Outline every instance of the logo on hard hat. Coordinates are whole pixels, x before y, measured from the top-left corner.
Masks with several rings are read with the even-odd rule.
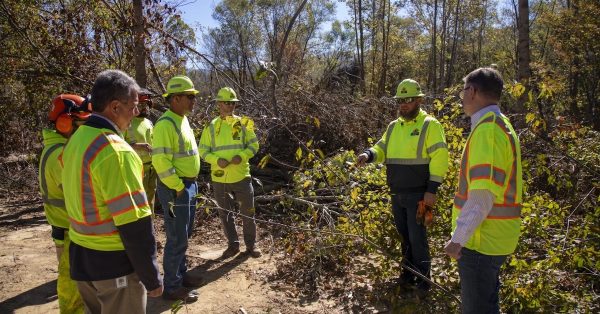
[[[407,91],[406,87],[403,87],[400,92],[402,94],[406,94],[407,92]]]

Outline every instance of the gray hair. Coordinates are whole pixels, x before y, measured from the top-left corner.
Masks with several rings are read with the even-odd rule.
[[[133,91],[139,92],[140,88],[134,79],[122,71],[118,70],[107,70],[102,72],[98,75],[92,88],[91,94],[92,110],[95,112],[102,112],[111,101],[116,100],[124,102],[129,102]]]
[[[503,80],[501,74],[497,70],[490,67],[485,67],[483,68],[479,68],[473,71],[463,78],[463,81],[468,84],[474,85],[477,89],[477,90],[491,99],[496,100],[500,100],[503,88]]]

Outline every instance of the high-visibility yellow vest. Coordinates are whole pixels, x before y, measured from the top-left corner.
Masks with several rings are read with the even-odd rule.
[[[152,139],[153,125],[151,121],[145,118],[138,117],[134,117],[131,122],[130,126],[123,134],[124,137],[129,144],[142,143],[147,143],[152,145]],[[145,149],[135,149],[144,164],[151,162],[152,158],[150,153]]]
[[[63,169],[63,187],[70,224],[69,234],[73,242],[86,248],[103,251],[112,251],[125,250],[116,226],[122,225],[136,221],[151,214],[142,180],[143,165],[141,160],[132,148],[120,136],[109,129],[102,129],[83,125],[72,135],[63,152],[63,163],[68,166]]]
[[[198,174],[200,169],[200,158],[198,154],[198,148],[193,131],[190,126],[187,117],[178,115],[170,110],[167,110],[157,121],[153,133],[152,163],[162,183],[172,190],[180,191],[185,187],[181,177],[195,178]]]
[[[246,117],[240,117],[235,115],[228,117],[224,120],[219,117],[215,118],[204,129],[201,136],[199,147],[201,158],[211,165],[211,178],[213,182],[228,183],[233,183],[238,182],[250,176],[250,172],[249,159],[253,157],[258,151],[259,145],[254,129],[254,124],[252,120]],[[229,161],[238,154],[243,160],[239,165],[230,164],[225,168],[219,167],[217,163],[218,159],[222,158]]]
[[[484,189],[490,191],[495,197],[493,206],[488,216],[478,227],[465,245],[469,249],[488,255],[507,255],[514,252],[520,235],[522,192],[523,184],[522,179],[521,156],[519,140],[507,117],[490,112],[483,116],[474,128],[468,138],[463,151],[459,179],[458,190],[455,196],[452,217],[453,231],[456,227],[456,221],[462,208],[466,201],[471,190]]]
[[[40,157],[39,172],[38,177],[40,189],[42,197],[45,215],[50,225],[66,229],[70,228],[62,189],[62,167],[58,158],[62,152],[67,139],[55,130],[44,129],[43,134],[44,148]]]
[[[388,183],[393,192],[407,188],[427,185],[427,181],[441,183],[448,169],[448,152],[443,127],[434,117],[427,114],[424,110],[420,110],[415,119],[407,120],[401,117],[391,122],[382,137],[374,146],[368,149],[373,155],[373,162],[386,163],[387,169]]]

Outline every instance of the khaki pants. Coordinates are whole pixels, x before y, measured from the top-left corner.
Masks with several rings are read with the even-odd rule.
[[[235,183],[225,183],[213,182],[214,194],[215,199],[219,207],[229,210],[218,209],[218,212],[223,225],[224,232],[228,240],[228,246],[239,246],[239,241],[234,220],[236,215],[230,211],[235,211],[235,204],[239,203],[240,213],[245,216],[242,217],[244,241],[247,247],[254,247],[256,240],[256,224],[253,218],[255,214],[254,201],[254,194],[251,182],[251,178],[247,178]]]
[[[77,281],[77,286],[85,304],[85,312],[93,314],[112,314],[117,313],[138,314],[143,314],[146,312],[147,298],[147,292],[144,286],[139,279],[136,273],[113,279],[97,281]]]

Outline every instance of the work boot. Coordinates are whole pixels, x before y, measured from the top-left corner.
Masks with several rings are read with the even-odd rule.
[[[240,251],[239,246],[231,245],[229,245],[227,249],[223,252],[221,257],[225,259],[225,258],[229,258],[234,256],[238,254]]]
[[[422,281],[418,283],[416,287],[415,294],[420,300],[424,299],[428,296],[430,288],[430,284],[428,282]]]
[[[205,284],[205,282],[204,278],[197,276],[193,276],[186,274],[183,279],[182,283],[183,287],[191,288],[195,288],[200,287]]]
[[[404,273],[399,277],[398,277],[396,281],[396,285],[404,289],[411,289],[415,284],[415,278],[409,275],[406,275],[406,273]]]
[[[164,292],[162,296],[164,299],[169,300],[181,300],[187,303],[192,303],[198,300],[198,296],[197,292],[195,293],[188,291],[188,289],[184,287],[181,287],[171,292]]]
[[[247,246],[245,253],[254,258],[257,258],[261,256],[262,254],[261,250],[257,248],[254,246],[249,246],[248,248]]]

